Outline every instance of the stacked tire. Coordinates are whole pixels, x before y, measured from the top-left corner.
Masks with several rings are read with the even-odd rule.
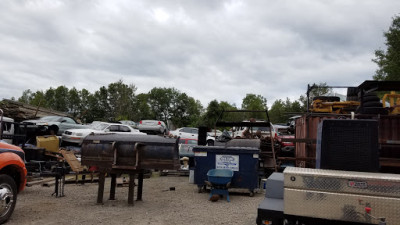
[[[359,100],[358,93],[358,88],[356,87],[349,87],[348,86],[347,91],[346,101],[357,101]]]
[[[362,114],[371,114],[375,115],[378,114],[387,115],[387,110],[383,107],[379,97],[374,92],[361,94],[361,93],[362,92],[358,93],[358,97],[361,104],[358,108],[357,106],[357,111],[355,112]]]

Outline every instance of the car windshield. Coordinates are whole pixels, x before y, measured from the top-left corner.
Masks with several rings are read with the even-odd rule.
[[[97,130],[103,130],[110,125],[102,123],[100,123],[98,124],[97,124],[92,127],[92,129]]]
[[[40,120],[41,121],[55,122],[59,121],[62,117],[54,116],[44,116],[46,117],[41,117]]]

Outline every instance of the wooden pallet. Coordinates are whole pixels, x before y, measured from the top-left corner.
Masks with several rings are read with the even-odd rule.
[[[64,158],[70,166],[72,171],[76,173],[78,173],[82,172],[88,169],[84,166],[82,166],[80,161],[78,160],[73,152],[64,150],[60,150],[60,152]]]

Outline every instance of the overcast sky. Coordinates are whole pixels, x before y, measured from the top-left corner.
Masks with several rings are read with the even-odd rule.
[[[167,0],[163,1],[151,0],[109,0],[62,1],[52,0],[28,1],[0,0],[0,98],[20,97],[25,89],[42,90],[63,85],[80,89],[85,88],[93,93],[101,87],[122,79],[127,84],[133,84],[138,88],[137,93],[146,93],[154,87],[173,87],[201,101],[204,107],[212,100],[227,101],[240,107],[242,100],[248,92],[265,96],[270,106],[276,99],[290,98],[294,100],[306,92],[307,84],[325,82],[329,85],[357,86],[365,80],[371,79],[377,67],[372,61],[375,49],[386,49],[383,32],[388,30],[394,16],[400,13],[400,0],[290,0]]]

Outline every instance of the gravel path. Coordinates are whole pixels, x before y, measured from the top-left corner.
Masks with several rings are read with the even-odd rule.
[[[98,183],[88,183],[84,185],[70,184],[65,185],[65,197],[57,198],[51,196],[55,187],[43,187],[39,185],[26,188],[18,197],[17,205],[8,225],[35,224],[45,225],[50,224],[137,224],[169,224],[229,224],[252,225],[256,224],[257,208],[265,195],[257,192],[254,197],[250,197],[242,190],[232,190],[229,203],[224,199],[214,202],[208,201],[209,193],[197,193],[197,186],[188,182],[188,177],[179,177],[168,176],[164,177],[153,177],[149,179],[144,179],[143,194],[143,201],[135,201],[134,206],[127,206],[128,187],[117,187],[116,194],[116,200],[112,201],[107,200],[109,196],[110,178],[107,178],[103,205],[96,205]],[[169,187],[175,187],[176,191],[169,191]],[[135,187],[135,196],[137,191]]]

